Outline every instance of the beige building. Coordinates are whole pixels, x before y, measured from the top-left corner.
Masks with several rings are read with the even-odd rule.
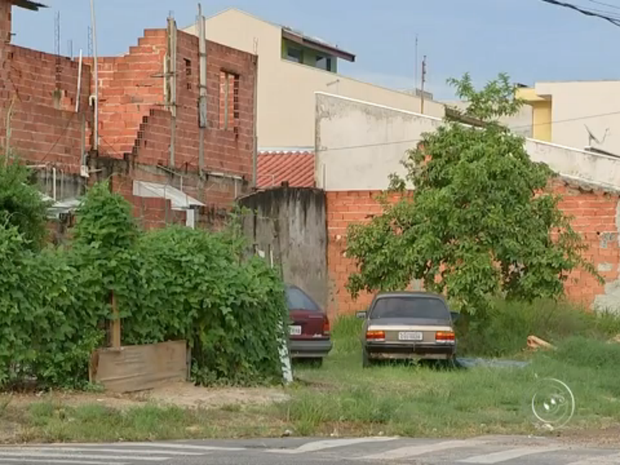
[[[566,82],[539,82],[533,87],[520,89],[518,95],[525,100],[532,110],[532,138],[576,148],[602,150],[620,156],[620,81],[568,81]]]
[[[232,8],[206,19],[206,35],[209,40],[259,55],[258,102],[258,143],[260,147],[313,147],[315,143],[315,92],[326,92],[414,112],[421,112],[422,99],[415,95],[385,88],[363,82],[338,74],[338,60],[355,61],[355,55],[320,39],[306,35],[290,28],[259,19],[245,12]],[[443,118],[444,106],[438,102],[424,100],[424,114]],[[196,25],[184,29],[190,33],[197,34]]]

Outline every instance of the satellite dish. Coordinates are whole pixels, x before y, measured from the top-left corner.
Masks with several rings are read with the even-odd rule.
[[[593,141],[600,145],[604,144],[605,141],[609,131],[609,128],[606,128],[603,136],[602,140],[596,137],[592,132],[588,126],[584,124],[584,128],[585,127],[589,137],[589,146],[592,146]]]

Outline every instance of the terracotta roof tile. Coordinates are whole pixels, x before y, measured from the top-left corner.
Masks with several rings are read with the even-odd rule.
[[[281,151],[275,152],[266,151],[258,153],[257,160],[257,187],[261,188],[276,187],[280,186],[283,182],[288,181],[290,187],[315,187],[314,171],[315,171],[314,153],[309,151]]]

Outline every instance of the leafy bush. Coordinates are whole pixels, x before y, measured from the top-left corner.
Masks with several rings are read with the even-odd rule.
[[[30,185],[30,172],[28,168],[15,162],[7,165],[0,164],[0,223],[16,226],[19,232],[23,235],[25,247],[35,249],[40,248],[44,243],[46,235],[46,212],[48,205],[42,198],[38,191]]]
[[[142,237],[138,249],[136,267],[139,271],[139,279],[132,298],[119,302],[132,315],[124,323],[124,342],[131,344],[149,343],[172,339],[187,339],[192,349],[194,379],[201,384],[222,381],[247,384],[260,380],[281,378],[281,364],[279,356],[279,340],[284,337],[282,326],[286,313],[283,284],[276,274],[261,259],[253,258],[245,262],[240,261],[242,251],[227,233],[210,233],[178,226],[151,232]]]
[[[214,233],[177,227],[141,234],[131,214],[131,206],[119,195],[110,192],[107,183],[92,187],[81,206],[72,245],[69,249],[32,250],[29,233],[6,221],[0,223],[0,356],[0,387],[32,379],[40,386],[80,388],[86,386],[90,353],[102,344],[105,334],[105,322],[111,318],[111,297],[113,291],[123,322],[123,343],[128,344],[145,344],[185,338],[192,349],[194,380],[201,384],[217,382],[244,383],[270,382],[282,377],[278,346],[282,339],[286,309],[283,284],[277,274],[260,259],[241,260],[244,242],[231,232]]]
[[[459,353],[495,357],[515,355],[523,350],[529,335],[535,335],[556,344],[569,338],[579,336],[592,339],[606,339],[620,332],[620,320],[616,315],[590,313],[580,306],[564,301],[539,300],[531,303],[497,300],[493,306],[494,310],[483,323],[477,324],[475,319],[470,325],[466,316],[459,323]]]

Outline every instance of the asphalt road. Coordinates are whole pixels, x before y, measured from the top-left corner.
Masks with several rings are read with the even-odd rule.
[[[224,441],[199,441],[136,443],[15,446],[0,446],[0,464],[38,465],[43,464],[78,465],[125,465],[148,464],[177,465],[313,465],[337,463],[347,465],[381,464],[452,465],[478,464],[526,465],[620,465],[620,450],[581,447],[544,438],[512,437],[484,437],[465,440],[425,440],[380,437],[376,438],[334,439],[283,439]]]

